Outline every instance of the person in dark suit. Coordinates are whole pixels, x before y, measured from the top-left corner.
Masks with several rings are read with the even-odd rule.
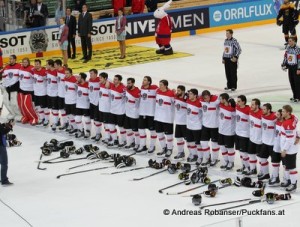
[[[46,26],[47,19],[49,14],[47,5],[42,3],[42,0],[37,0],[37,4],[35,5],[35,9],[33,17],[34,17],[33,23],[33,27],[37,27]]]
[[[68,47],[67,51],[68,55],[68,58],[75,59],[76,57],[76,42],[75,44],[76,30],[77,22],[75,17],[72,15],[71,14],[71,8],[67,7],[66,10],[66,24],[69,28],[68,43]],[[72,57],[71,54],[71,45],[72,47]]]
[[[83,63],[87,63],[90,59],[91,61],[92,54],[92,50],[91,35],[93,19],[91,14],[88,12],[87,11],[88,8],[86,4],[85,3],[82,7],[82,12],[79,16],[78,23],[78,35],[81,39],[81,43],[83,55],[83,58],[80,60],[84,60]]]

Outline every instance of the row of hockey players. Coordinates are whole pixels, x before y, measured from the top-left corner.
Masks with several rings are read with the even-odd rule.
[[[102,135],[101,130],[103,124],[105,130],[103,142],[110,147],[133,149],[137,152],[154,153],[157,136],[161,146],[161,151],[156,155],[169,157],[172,155],[174,122],[178,153],[174,159],[185,158],[184,145],[186,140],[189,153],[188,161],[206,165],[215,166],[218,160],[220,149],[223,157],[222,169],[231,170],[234,166],[235,148],[239,150],[243,168],[237,171],[249,176],[257,174],[257,160],[259,160],[260,167],[259,180],[270,179],[268,158],[271,156],[273,171],[270,184],[279,184],[278,174],[281,157],[285,157],[285,186],[294,185],[297,178],[296,164],[297,142],[296,125],[298,120],[292,113],[291,106],[284,106],[282,110],[277,113],[272,112],[272,106],[267,103],[260,107],[259,99],[252,99],[250,108],[247,104],[246,97],[242,95],[238,97],[236,105],[234,100],[229,98],[228,94],[224,93],[219,96],[212,95],[206,89],[200,96],[197,89],[191,89],[186,93],[185,87],[181,85],[175,90],[168,89],[168,80],[160,80],[159,86],[153,85],[151,77],[145,75],[141,89],[135,86],[135,78],[128,78],[126,87],[122,82],[122,76],[116,74],[111,82],[108,78],[107,73],[99,73],[94,69],[90,70],[90,80],[86,81],[87,76],[84,72],[75,77],[72,73],[72,69],[62,68],[60,60],[48,60],[46,69],[42,67],[40,60],[35,60],[35,65],[31,67],[28,59],[23,59],[22,65],[12,64],[3,71],[3,82],[4,86],[17,78],[20,88],[19,94],[33,98],[35,108],[38,114],[39,124],[49,125],[50,108],[52,112],[52,129],[56,131],[59,121],[59,110],[61,114],[61,130],[67,129],[68,133],[77,137],[90,137],[92,118],[94,122],[96,135],[92,138],[99,142]],[[150,145],[148,150],[146,144],[146,128],[150,131]],[[28,109],[28,102],[19,101],[22,113],[22,108]],[[23,123],[31,116],[23,115]],[[82,122],[83,115],[85,119],[85,128]],[[119,135],[117,135],[116,125],[119,130]]]

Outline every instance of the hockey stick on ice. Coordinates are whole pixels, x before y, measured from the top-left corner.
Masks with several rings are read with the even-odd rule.
[[[37,168],[39,170],[45,170],[48,168],[41,168],[40,166],[43,155],[42,153],[40,156],[40,159],[38,163]]]
[[[139,167],[127,170],[122,171],[118,171],[107,173],[100,173],[103,175],[112,175],[122,173],[134,171],[143,169],[150,168],[150,166],[146,166],[142,167]]]
[[[100,170],[110,168],[116,167],[114,166],[105,166],[107,167],[103,167],[92,169],[80,171],[75,172],[71,173],[62,174],[57,176],[56,178],[59,179],[63,176],[65,176],[77,174],[88,172]]]
[[[209,207],[223,205],[234,203],[248,201],[253,199],[249,198],[247,199],[235,200],[226,202],[218,203],[207,205],[201,206],[200,209],[203,209]]]

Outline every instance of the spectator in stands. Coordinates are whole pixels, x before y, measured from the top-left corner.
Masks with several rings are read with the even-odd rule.
[[[83,55],[83,58],[80,60],[84,60],[83,63],[87,63],[90,59],[91,61],[92,54],[92,50],[91,35],[93,19],[91,13],[87,12],[88,8],[86,4],[85,3],[82,7],[82,12],[79,16],[78,23],[78,35],[81,39],[81,43]]]
[[[112,4],[114,11],[114,16],[117,17],[118,15],[118,10],[125,7],[126,5],[126,0],[112,0]]]
[[[57,25],[60,25],[60,18],[65,17],[65,13],[63,9],[63,7],[62,0],[58,0],[57,3],[57,7],[55,13],[55,21]]]
[[[68,61],[68,55],[67,51],[68,47],[68,39],[69,29],[67,25],[65,23],[65,18],[63,17],[58,21],[60,22],[59,35],[59,44],[62,51],[63,63],[65,67],[68,67],[67,63]]]
[[[82,7],[85,3],[86,5],[86,0],[76,0],[74,1],[75,7],[74,5],[74,10],[79,11],[81,14],[82,12]]]
[[[33,27],[34,21],[33,23],[34,19],[34,13],[36,6],[36,0],[31,0],[30,3],[30,4],[25,7],[24,18],[25,18],[24,21],[27,28],[29,28]]]
[[[76,41],[75,43],[76,31],[77,23],[76,18],[72,15],[71,14],[71,8],[67,7],[66,10],[66,25],[67,25],[69,29],[68,42],[68,58],[75,59],[76,57]],[[71,53],[71,45],[72,47],[72,56]]]
[[[157,8],[157,6],[158,0],[146,0],[146,5],[149,13],[150,12],[154,12]]]
[[[118,58],[123,59],[126,57],[126,55],[125,57],[126,51],[126,46],[125,42],[126,36],[126,28],[125,30],[126,24],[126,18],[124,15],[124,9],[122,8],[121,7],[118,11],[118,17],[116,18],[115,29],[116,27],[117,40],[119,43],[120,50],[121,56]]]
[[[3,31],[5,31],[5,25],[6,17],[6,13],[5,4],[3,0],[1,0],[0,3],[0,32]]]
[[[144,12],[145,4],[145,0],[132,0],[131,5],[131,10],[132,14],[140,14]]]
[[[33,17],[34,17],[33,24],[32,28],[33,27],[36,27],[45,26],[47,22],[48,15],[48,9],[47,5],[42,3],[42,0],[37,0],[37,4],[35,5],[35,9]]]

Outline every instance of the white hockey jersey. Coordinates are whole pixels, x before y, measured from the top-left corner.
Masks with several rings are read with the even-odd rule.
[[[34,91],[34,95],[39,96],[43,96],[47,95],[47,72],[45,68],[41,68],[39,71],[35,69],[33,69],[34,84],[33,87]]]
[[[235,108],[230,106],[230,105],[227,106],[221,103],[220,102],[219,108],[220,106],[219,115],[219,128],[218,130],[220,134],[227,136],[231,136],[235,135],[235,122],[236,124],[235,116],[236,118]]]
[[[122,83],[117,86],[117,88],[113,83],[110,87],[110,91],[111,105],[110,111],[112,114],[121,115],[125,114],[125,94],[126,90],[125,86]]]
[[[202,108],[201,103],[199,99],[197,99],[194,101],[192,101],[188,99],[186,102],[187,104],[187,117],[186,121],[187,129],[194,130],[201,130],[202,128]]]
[[[2,78],[3,82],[3,86],[5,87],[9,87],[13,85],[19,81],[19,70],[21,67],[22,66],[18,63],[17,63],[13,65],[6,65],[3,71]]]
[[[250,123],[250,141],[256,144],[262,144],[262,126],[261,128],[262,120],[262,111],[260,108],[257,112],[251,111],[250,112],[250,119],[249,117]]]
[[[94,78],[96,79],[89,79],[89,83],[88,81],[89,87],[89,97],[90,103],[96,106],[98,106],[99,102],[99,97],[100,85],[100,81],[99,77]]]
[[[269,116],[262,115],[262,143],[268,145],[273,146],[274,144],[274,139],[276,134],[276,130],[275,130],[277,118],[276,119],[276,115],[273,111]]]
[[[141,89],[141,95],[139,111],[139,115],[142,116],[154,116],[155,114],[156,99],[156,95],[158,87],[155,85],[150,85],[147,89],[142,86]]]
[[[218,128],[219,118],[219,105],[220,101],[218,96],[214,95],[211,95],[210,102],[205,102],[202,97],[200,97],[200,101],[202,105],[203,115],[203,126],[207,127],[208,128]]]
[[[21,66],[19,71],[19,75],[20,89],[23,91],[31,91],[32,93],[33,89],[34,80],[33,73],[33,66],[30,65],[26,67]]]
[[[100,84],[99,97],[99,111],[107,113],[111,112],[110,111],[111,104],[110,93],[110,89],[105,87],[107,86],[104,84]],[[110,88],[112,85],[112,83],[110,83]]]
[[[242,108],[237,105],[236,108],[236,135],[247,138],[249,138],[250,134],[250,123],[249,116],[250,112],[250,108],[247,104],[244,108]]]
[[[58,85],[57,74],[57,70],[47,70],[47,95],[51,97],[57,97],[58,95]]]
[[[178,125],[186,125],[187,123],[187,106],[186,99],[184,98],[180,98],[176,96],[175,97],[175,124]]]
[[[57,71],[57,75],[58,89],[58,97],[63,98],[65,97],[65,69],[63,66],[62,69],[58,69]]]
[[[136,119],[139,118],[139,107],[140,93],[140,89],[137,87],[133,88],[135,89],[130,90],[126,89],[126,96],[125,101],[126,99],[125,108],[125,112],[127,117]]]
[[[72,104],[76,104],[77,90],[77,80],[75,76],[70,76],[69,78],[65,77],[65,104],[72,105]]]
[[[89,98],[89,93],[88,82],[85,82],[81,84],[79,83],[77,83],[77,89],[76,104],[76,108],[85,109],[89,109],[90,105]]]
[[[154,120],[160,122],[173,124],[174,120],[174,98],[175,96],[173,91],[172,90],[168,90],[164,92],[159,89],[157,90],[156,99],[155,113]]]

